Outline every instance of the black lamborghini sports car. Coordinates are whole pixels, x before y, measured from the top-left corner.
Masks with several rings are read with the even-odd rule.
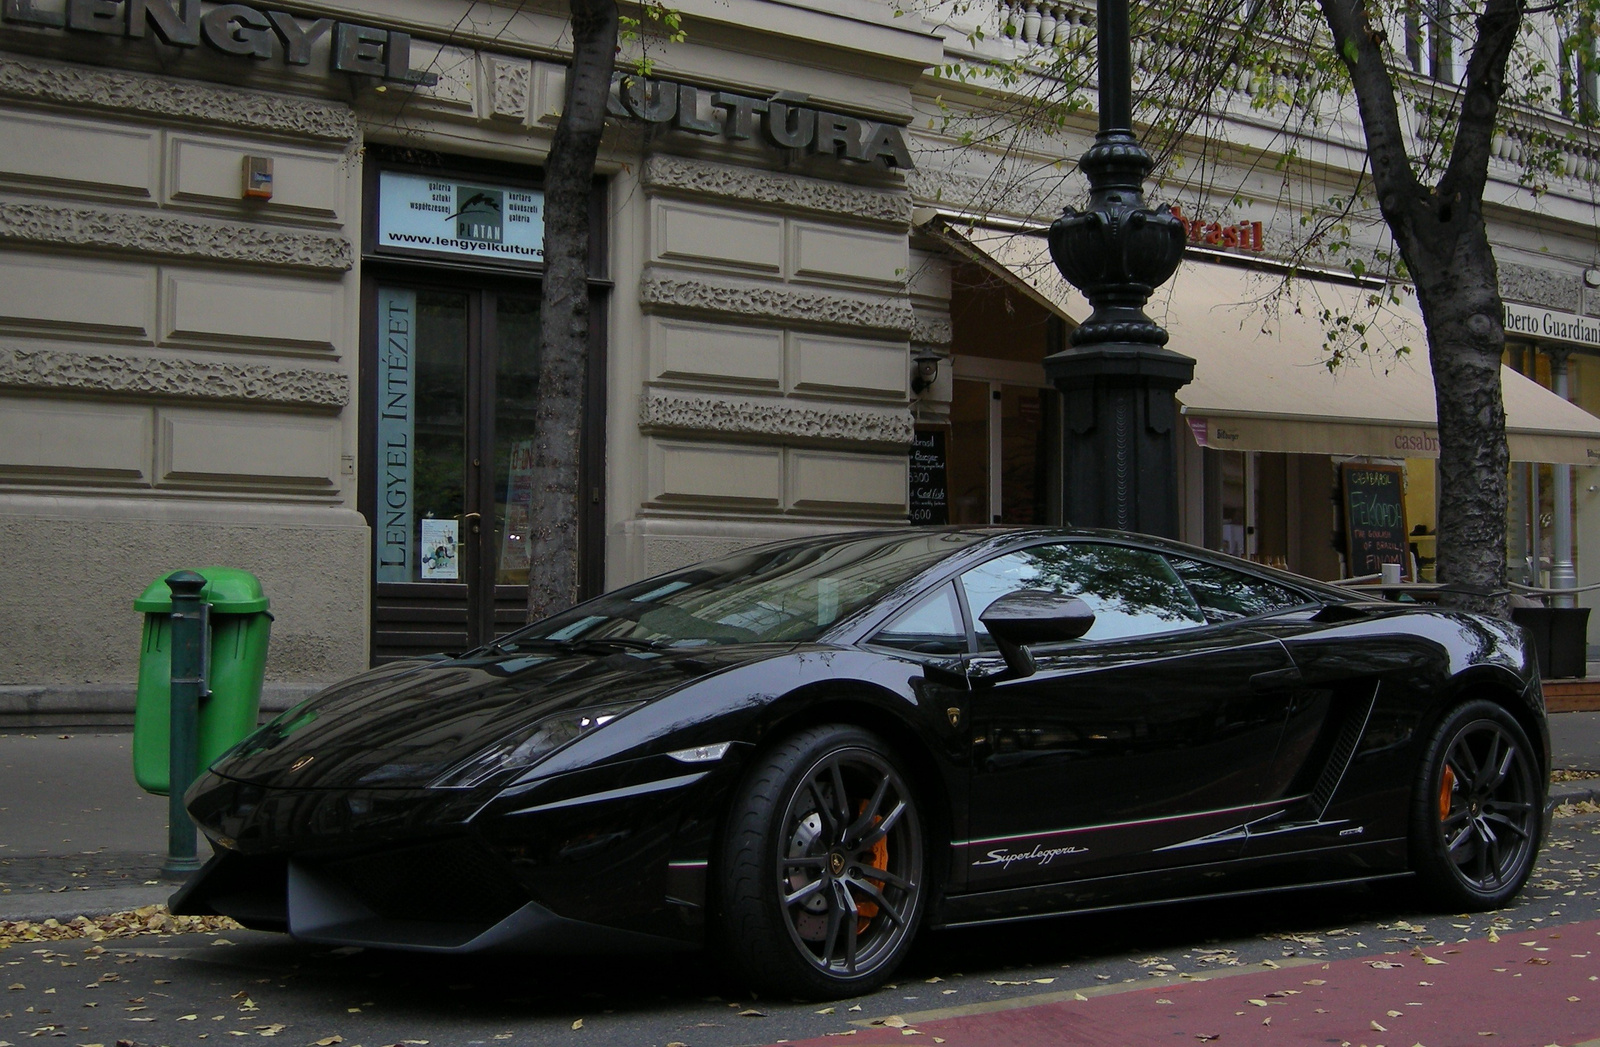
[[[1549,744],[1538,674],[1517,627],[1495,619],[1385,601],[1168,541],[1093,531],[902,529],[769,544],[622,588],[458,657],[388,664],[332,687],[287,711],[221,758],[186,796],[218,855],[173,898],[175,913],[220,914],[308,941],[446,952],[510,949],[562,952],[709,945],[759,987],[815,998],[860,993],[889,977],[919,930],[1287,887],[1415,875],[1446,910],[1499,906],[1523,885],[1545,823]]]

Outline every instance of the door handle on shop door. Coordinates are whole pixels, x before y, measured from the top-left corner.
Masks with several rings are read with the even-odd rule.
[[[478,534],[480,529],[481,514],[476,512],[470,512],[463,515],[463,521],[469,528],[471,534]]]

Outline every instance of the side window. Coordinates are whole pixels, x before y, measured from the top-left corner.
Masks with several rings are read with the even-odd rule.
[[[1305,604],[1305,596],[1288,588],[1226,567],[1178,558],[1169,558],[1172,568],[1185,583],[1204,613],[1207,622],[1216,623],[1252,617]]]
[[[1204,623],[1203,615],[1186,587],[1159,554],[1129,547],[1088,543],[1068,543],[1033,547],[998,557],[960,576],[981,646],[992,651],[994,643],[978,619],[991,602],[1007,593],[1027,589],[1041,589],[1084,599],[1097,617],[1084,640],[1103,640],[1138,636],[1196,627]]]
[[[898,615],[871,638],[870,643],[912,652],[948,655],[965,654],[969,648],[953,583],[946,583]]]

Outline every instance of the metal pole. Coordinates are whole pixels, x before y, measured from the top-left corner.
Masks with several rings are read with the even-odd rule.
[[[1572,471],[1569,465],[1553,463],[1553,509],[1551,589],[1573,589],[1578,585],[1574,562],[1574,546],[1572,524]],[[1569,373],[1568,366],[1569,353],[1563,349],[1554,349],[1550,351],[1554,392],[1564,399],[1568,398]],[[1569,608],[1578,606],[1574,595],[1553,596],[1552,606]]]
[[[200,574],[181,570],[168,577],[167,584],[172,593],[169,764],[169,852],[160,872],[169,876],[184,876],[199,869],[196,831],[184,805],[184,795],[196,774],[199,699],[204,682],[203,670],[204,618],[200,594],[207,581]]]
[[[1175,391],[1193,379],[1195,361],[1165,347],[1169,335],[1143,311],[1153,289],[1171,277],[1183,257],[1187,232],[1168,207],[1147,208],[1142,185],[1154,163],[1132,132],[1132,67],[1128,0],[1097,0],[1097,43],[1099,62],[1099,133],[1078,163],[1089,183],[1089,204],[1082,213],[1068,206],[1051,226],[1048,239],[1052,258],[1066,280],[1086,294],[1093,311],[1070,335],[1071,348],[1045,357],[1045,374],[1063,394],[1063,470],[1074,480],[1065,487],[1063,512],[1075,525],[1144,531],[1176,538],[1180,531]]]

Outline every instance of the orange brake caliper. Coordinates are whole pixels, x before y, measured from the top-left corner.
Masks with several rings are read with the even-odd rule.
[[[858,934],[865,932],[871,919],[879,913],[879,907],[872,901],[858,901],[857,906],[859,918],[857,930]],[[874,868],[886,870],[888,863],[888,846],[886,837],[878,839],[873,845],[870,865]],[[884,886],[883,881],[869,881],[881,891]],[[862,801],[857,814],[864,813],[866,809],[866,801]],[[881,823],[881,817],[875,817],[873,825]]]
[[[1439,815],[1441,821],[1447,819],[1450,811],[1452,797],[1456,780],[1453,770],[1447,765],[1443,770],[1438,797]]]

